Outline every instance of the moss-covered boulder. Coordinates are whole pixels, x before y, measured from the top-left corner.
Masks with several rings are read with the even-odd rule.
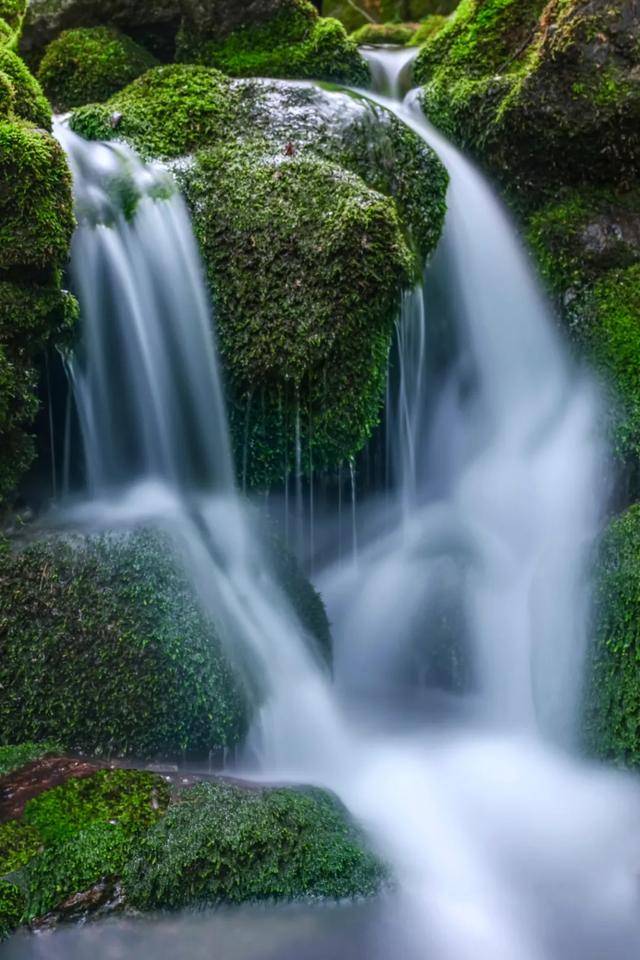
[[[464,0],[444,28],[424,46],[415,67],[416,80],[424,85],[424,105],[429,118],[458,142],[476,152],[513,192],[545,189],[552,193],[557,183],[634,183],[640,157],[640,23],[633,0],[613,4],[606,0],[551,0]]]
[[[183,794],[179,802],[171,807],[167,815],[148,833],[124,871],[123,882],[128,901],[138,909],[179,908],[200,903],[244,902],[268,899],[289,900],[307,897],[337,899],[368,896],[378,891],[386,873],[379,860],[368,851],[362,833],[351,823],[348,813],[335,798],[321,790],[253,789],[222,783],[204,783]]]
[[[19,118],[45,130],[51,130],[51,109],[37,80],[32,76],[24,62],[9,48],[0,46],[0,77],[4,77],[3,84],[9,88],[4,100],[5,108],[1,107],[2,101],[0,99],[0,118],[5,117]]]
[[[159,63],[155,57],[127,36],[112,28],[96,27],[65,31],[48,46],[39,67],[38,76],[44,90],[56,111],[63,112],[86,103],[105,100]]]
[[[640,505],[636,504],[611,522],[602,539],[597,557],[595,605],[595,630],[585,702],[587,745],[592,752],[625,765],[636,767],[640,765],[640,674],[637,667],[640,654]]]
[[[4,550],[0,560],[0,741],[6,743],[53,738],[71,748],[106,755],[179,756],[185,751],[202,755],[240,743],[246,730],[249,715],[246,697],[223,651],[216,623],[203,611],[189,583],[182,561],[168,536],[146,530],[133,533],[41,540],[16,551]],[[307,630],[327,652],[328,626],[322,603],[289,557],[279,558],[277,548],[272,546],[274,576],[279,576]]]
[[[172,59],[175,51],[175,39],[181,20],[181,0],[30,0],[23,27],[20,49],[28,62],[37,65],[46,47],[64,31],[84,27],[108,26],[121,31],[134,39],[163,61]]]
[[[316,79],[363,86],[369,82],[369,68],[342,26],[337,20],[319,18],[315,7],[307,0],[255,0],[241,5],[232,0],[215,0],[205,3],[200,0],[184,0],[184,16],[177,47],[177,59],[183,62],[208,64],[232,76],[255,76]]]
[[[0,47],[6,45],[13,48],[17,45],[28,3],[28,0],[0,0]]]
[[[388,112],[360,98],[278,81],[229,80],[215,70],[196,66],[174,66],[152,70],[105,104],[81,108],[73,117],[74,130],[93,138],[123,138],[146,156],[172,160],[194,155],[174,166],[191,207],[217,310],[217,325],[230,388],[230,408],[239,469],[250,485],[267,485],[292,470],[335,465],[360,451],[379,417],[390,336],[403,288],[410,284],[437,243],[444,218],[447,178],[441,164],[423,142]]]

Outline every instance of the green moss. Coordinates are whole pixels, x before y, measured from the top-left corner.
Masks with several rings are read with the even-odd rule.
[[[64,154],[57,142],[43,132],[25,124],[0,121],[0,271],[18,267],[47,268],[65,263],[74,223],[70,200],[71,181]]]
[[[585,700],[587,745],[592,752],[628,766],[640,766],[640,679],[638,669],[640,653],[640,505],[635,505],[611,522],[601,541],[597,565],[595,631],[591,662],[591,672]]]
[[[441,31],[447,22],[447,16],[434,14],[421,23],[413,35],[408,45],[411,46],[421,46]]]
[[[8,117],[13,114],[15,105],[15,88],[10,78],[3,70],[0,74],[0,117]]]
[[[396,45],[403,46],[408,44],[413,38],[416,32],[416,24],[405,24],[387,23],[385,24],[366,24],[352,33],[350,38],[357,45]]]
[[[250,482],[277,477],[295,464],[295,435],[300,434],[303,469],[335,462],[361,448],[377,420],[385,379],[391,324],[400,288],[409,281],[412,259],[403,239],[393,203],[335,165],[311,156],[289,157],[261,153],[255,148],[223,147],[198,154],[196,165],[185,173],[184,186],[194,212],[194,226],[204,254],[215,299],[221,350],[230,370],[236,406],[231,410],[238,442],[249,446]]]
[[[457,6],[458,0],[358,0],[355,5],[348,0],[324,0],[322,13],[326,16],[338,18],[347,28],[351,32],[372,21],[376,23],[393,22],[418,22],[433,15],[448,15]],[[367,12],[369,19],[361,11]]]
[[[0,878],[0,942],[11,934],[19,925],[26,903],[24,892],[16,884]]]
[[[4,20],[16,34],[21,26],[28,3],[28,0],[0,0],[0,19]]]
[[[16,871],[30,861],[43,846],[41,836],[36,828],[20,821],[13,820],[8,822],[0,824],[0,877]]]
[[[0,746],[0,777],[7,775],[34,761],[38,760],[47,755],[59,752],[60,748],[59,744],[53,741],[46,741],[41,743],[24,743],[17,745]]]
[[[228,137],[228,129],[234,118],[234,101],[228,80],[218,71],[206,67],[177,65],[157,68],[142,76],[123,91],[111,98],[106,106],[90,106],[75,112],[72,122],[73,130],[90,139],[111,139],[116,135],[132,142],[141,153],[147,157],[162,158],[184,156],[211,139],[215,141]],[[110,118],[114,113],[122,115],[115,131],[111,124]]]
[[[70,838],[95,822],[116,823],[127,833],[131,834],[151,826],[167,809],[169,802],[169,789],[163,778],[143,771],[117,769],[100,771],[88,778],[70,779],[63,785],[47,791],[26,803],[22,824],[31,828],[48,844]]]
[[[640,92],[635,76],[640,65],[640,24],[626,21],[623,7],[600,0],[588,5],[574,0],[464,0],[442,30],[424,46],[415,66],[415,78],[424,85],[423,103],[430,118],[459,143],[479,155],[522,205],[543,193],[553,197],[559,184],[598,183],[633,184],[640,154]]]
[[[363,86],[368,84],[370,78],[367,64],[357,51],[357,47],[347,36],[345,29],[337,20],[316,18],[313,7],[304,0],[291,0],[284,10],[264,23],[246,25],[221,38],[215,29],[208,36],[185,21],[178,38],[177,59],[183,62],[203,63],[217,68],[231,76],[258,76],[288,78],[306,78]]]
[[[20,918],[21,923],[28,922],[49,912],[71,895],[87,890],[103,879],[119,877],[130,856],[136,840],[121,825],[96,822],[91,824],[70,839],[57,841],[31,860],[16,877],[22,889],[26,891],[26,903]]]
[[[45,130],[51,130],[51,109],[37,80],[33,77],[24,63],[15,53],[8,49],[0,47],[0,71],[10,80],[13,90],[11,113],[14,117],[27,121]],[[2,146],[0,142],[0,159],[2,156]]]
[[[168,539],[146,531],[133,535],[90,538],[69,543],[59,540],[39,542],[17,554],[0,556],[0,682],[6,692],[0,703],[0,729],[5,742],[55,737],[70,747],[96,752],[139,755],[180,754],[183,749],[206,754],[212,748],[238,743],[246,728],[245,703],[220,647],[215,627],[200,609]]]
[[[371,895],[377,891],[386,874],[381,864],[365,847],[363,838],[350,822],[347,813],[333,797],[319,790],[297,791],[289,789],[245,789],[222,783],[202,784],[184,794],[181,799],[143,840],[138,853],[127,866],[123,878],[128,901],[140,909],[178,908],[192,904],[309,897],[340,898]]]
[[[105,100],[159,63],[154,57],[131,39],[118,31],[107,27],[93,27],[65,31],[47,47],[39,68],[38,77],[55,110],[60,113],[87,103]]]

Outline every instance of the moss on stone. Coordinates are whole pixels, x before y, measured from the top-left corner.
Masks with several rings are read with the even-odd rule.
[[[90,102],[104,101],[158,63],[154,56],[125,35],[114,29],[105,27],[93,27],[65,31],[47,47],[38,70],[38,77],[55,110],[62,112]]]
[[[351,40],[357,45],[390,45],[403,46],[408,44],[413,39],[418,26],[414,24],[390,23],[381,24],[373,23],[364,25],[350,35]]]
[[[638,671],[638,659],[640,655],[640,505],[636,504],[611,522],[602,539],[597,559],[595,630],[591,661],[591,670],[585,700],[587,746],[591,752],[624,765],[636,767],[640,765],[640,681]]]
[[[0,746],[0,778],[19,769],[27,764],[60,750],[60,745],[52,740],[39,743],[28,742],[17,745]]]
[[[0,70],[9,80],[13,90],[11,109],[6,111],[6,114],[26,121],[45,130],[51,130],[51,109],[37,80],[32,76],[24,62],[10,49],[0,47]],[[0,142],[0,157],[2,157],[2,146]],[[0,109],[0,116],[5,112]]]
[[[345,809],[331,796],[319,790],[249,789],[223,783],[202,784],[186,792],[162,821],[145,836],[136,855],[124,870],[123,880],[128,902],[141,909],[178,908],[199,903],[237,902],[267,899],[287,900],[308,897],[340,898],[366,896],[376,893],[386,875],[383,865],[368,851],[362,834],[353,826]]]
[[[310,156],[290,157],[260,151],[256,148],[222,147],[198,154],[196,164],[184,174],[184,186],[194,212],[194,227],[203,251],[216,304],[220,346],[230,372],[236,403],[231,412],[237,440],[249,443],[251,482],[267,482],[295,464],[296,435],[300,443],[302,470],[332,464],[361,448],[376,422],[385,379],[393,312],[401,287],[409,281],[412,260],[402,236],[394,204],[333,163]]]
[[[408,44],[410,46],[421,46],[434,37],[441,31],[447,22],[447,16],[435,14],[428,17],[419,25]]]
[[[141,532],[128,536],[108,536],[70,542],[54,540],[35,543],[17,554],[0,557],[0,682],[6,691],[0,704],[0,728],[4,742],[55,737],[70,747],[101,753],[148,755],[178,755],[185,750],[203,753],[239,742],[246,728],[246,705],[220,647],[216,630],[197,604],[169,541],[159,534]]]
[[[231,76],[258,76],[284,78],[307,78],[363,86],[369,82],[369,71],[355,44],[349,39],[342,24],[335,20],[318,18],[314,7],[305,0],[280,0],[274,7],[273,14],[263,20],[241,19],[230,33],[222,33],[215,17],[203,23],[186,14],[178,39],[177,59],[183,62],[211,65]]]

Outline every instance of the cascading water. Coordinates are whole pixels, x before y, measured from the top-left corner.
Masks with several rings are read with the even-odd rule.
[[[78,515],[102,524],[153,522],[171,530],[182,547],[201,597],[220,623],[224,640],[262,703],[253,741],[265,776],[311,781],[337,790],[393,867],[398,887],[374,906],[380,912],[366,939],[318,954],[316,927],[294,952],[269,952],[259,942],[245,957],[367,957],[448,960],[630,960],[640,942],[638,792],[632,780],[575,763],[541,739],[538,726],[565,734],[574,715],[581,659],[583,554],[598,520],[593,476],[599,453],[592,434],[594,400],[589,385],[572,375],[512,227],[488,187],[463,158],[424,123],[414,106],[381,101],[437,149],[452,175],[446,236],[425,288],[408,297],[399,331],[401,366],[399,398],[393,409],[396,491],[359,534],[357,564],[338,565],[321,576],[336,627],[337,695],[307,646],[295,618],[270,574],[248,515],[233,488],[223,407],[199,262],[182,202],[166,181],[120,148],[83,144],[66,131],[60,134],[73,163],[80,225],[72,263],[84,319],[83,344],[72,367],[95,498]],[[442,712],[424,708],[434,699],[416,684],[443,598],[457,615],[472,673],[469,694],[448,700]],[[430,368],[432,289],[440,287],[455,336],[444,378]],[[388,90],[397,89],[397,60],[384,54]],[[127,200],[128,220],[112,200],[114,191]]]

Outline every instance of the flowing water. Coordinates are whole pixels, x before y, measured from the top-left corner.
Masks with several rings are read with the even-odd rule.
[[[165,177],[120,148],[84,144],[67,131],[59,133],[73,162],[80,227],[74,246],[73,269],[83,315],[84,341],[72,366],[93,496],[73,517],[95,526],[155,522],[174,533],[202,599],[215,613],[228,648],[259,703],[251,744],[263,777],[320,783],[339,793],[393,867],[397,888],[374,903],[337,910],[246,911],[112,924],[61,933],[43,945],[47,956],[133,957],[143,955],[233,958],[406,958],[410,960],[630,960],[640,946],[640,794],[635,780],[572,760],[568,752],[577,713],[584,646],[584,559],[599,518],[596,474],[601,453],[594,431],[596,400],[587,379],[572,369],[511,223],[489,187],[466,160],[425,123],[412,97],[406,103],[378,98],[439,152],[451,176],[446,234],[422,289],[407,297],[399,328],[400,377],[391,412],[394,488],[384,503],[364,504],[356,562],[334,564],[320,576],[336,635],[336,685],[324,674],[269,570],[248,512],[234,490],[222,399],[202,273],[185,209]],[[377,52],[385,90],[398,93],[401,58]],[[434,333],[444,325],[452,331],[445,364],[434,366]],[[10,943],[7,957],[42,956],[20,936]],[[435,649],[447,668],[433,669]]]

